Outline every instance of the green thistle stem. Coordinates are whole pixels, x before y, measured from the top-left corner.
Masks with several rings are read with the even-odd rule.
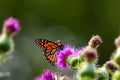
[[[95,70],[96,70],[95,65],[93,62],[84,62],[82,65],[80,70],[78,70],[79,74],[80,74],[81,80],[93,80],[95,77],[95,73],[96,75]]]

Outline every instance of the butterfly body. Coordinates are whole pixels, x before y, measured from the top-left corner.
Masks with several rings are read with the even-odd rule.
[[[57,61],[56,56],[56,54],[59,54],[57,53],[59,49],[63,49],[63,46],[61,42],[60,41],[54,42],[44,39],[38,39],[36,40],[35,41],[36,44],[44,49],[44,54],[48,62],[52,64],[53,65],[55,65]]]

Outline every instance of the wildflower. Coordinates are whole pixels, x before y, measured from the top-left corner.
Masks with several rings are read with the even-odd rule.
[[[0,54],[9,53],[11,53],[12,52],[14,48],[14,44],[13,40],[12,35],[16,34],[20,29],[19,22],[18,20],[12,17],[8,18],[8,19],[4,21],[3,27],[3,31],[1,35],[0,36]]]
[[[67,57],[71,55],[75,54],[75,48],[73,46],[69,45],[64,45],[64,49],[63,50],[59,50],[59,52],[57,56],[57,66],[61,68],[62,69],[69,68],[69,66],[66,60],[67,60]]]
[[[57,59],[57,64],[56,65],[62,69],[70,69],[70,67],[75,67],[78,62],[79,64],[80,58],[79,60],[79,55],[81,52],[81,50],[82,52],[84,48],[75,48],[74,46],[67,44],[65,45],[64,46],[63,50],[59,50],[58,52]]]
[[[38,76],[33,79],[35,80],[55,80],[54,75],[54,73],[50,70],[45,70],[42,74],[41,76]]]
[[[12,17],[9,18],[4,21],[3,28],[3,33],[11,34],[15,34],[20,30],[19,21],[16,19]]]
[[[92,36],[92,37],[89,42],[88,41],[89,46],[94,47],[98,47],[102,42],[102,40],[100,36],[98,35],[94,35],[96,36]]]

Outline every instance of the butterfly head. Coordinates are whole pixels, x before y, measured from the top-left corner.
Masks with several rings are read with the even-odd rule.
[[[64,46],[60,41],[59,39],[58,41],[56,41],[57,46],[58,44],[58,49],[61,50],[63,50]]]
[[[61,46],[63,44],[59,41],[61,40],[57,40],[55,43],[59,46]]]

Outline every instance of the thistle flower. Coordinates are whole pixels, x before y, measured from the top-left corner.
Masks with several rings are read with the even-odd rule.
[[[53,72],[50,70],[45,70],[42,74],[41,76],[38,76],[33,79],[36,80],[55,80],[55,78],[53,77],[55,77]]]
[[[20,30],[19,21],[16,19],[12,17],[9,18],[4,21],[3,27],[3,31],[1,35],[0,36],[0,54],[9,53],[11,53],[12,52],[14,48],[14,44],[13,39],[11,35],[15,34],[16,33]]]
[[[74,54],[74,56],[78,54],[78,50],[75,49],[74,46],[70,45],[66,44],[68,45],[64,45],[64,49],[59,51],[57,57],[57,66],[61,68],[62,69],[69,69],[71,67],[67,64],[69,63],[67,59],[69,56],[73,56]]]
[[[9,18],[4,21],[3,28],[3,33],[12,34],[12,35],[17,33],[20,29],[19,22],[18,20],[12,17]]]

